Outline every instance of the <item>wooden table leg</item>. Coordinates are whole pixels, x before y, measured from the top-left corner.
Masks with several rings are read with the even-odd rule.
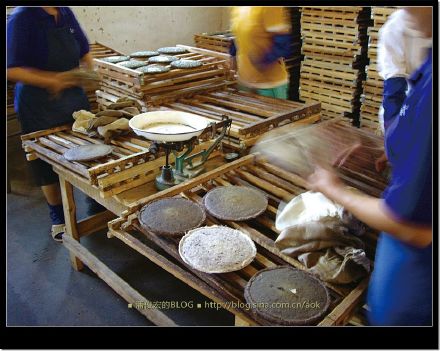
[[[65,221],[65,231],[64,235],[67,235],[71,237],[75,240],[79,242],[79,235],[77,227],[76,212],[76,208],[73,191],[73,187],[65,178],[60,175],[59,177],[62,199]],[[82,262],[72,253],[70,253],[71,264],[74,269],[78,271],[82,270],[84,266]]]
[[[235,326],[250,326],[250,323],[246,321],[239,317],[240,316],[235,315]]]

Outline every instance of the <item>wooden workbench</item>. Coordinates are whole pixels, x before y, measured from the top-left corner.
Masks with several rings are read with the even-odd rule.
[[[64,246],[69,250],[72,267],[78,271],[82,270],[84,265],[90,268],[96,275],[107,283],[111,288],[148,319],[156,325],[167,326],[176,325],[171,319],[158,309],[151,308],[145,309],[138,303],[149,304],[148,300],[116,274],[91,252],[80,243],[81,238],[97,232],[107,227],[109,221],[117,217],[121,216],[122,212],[128,209],[128,205],[157,192],[153,181],[108,198],[102,198],[97,188],[93,186],[82,177],[61,166],[53,165],[53,169],[59,176],[66,226],[63,242]],[[76,206],[73,191],[74,187],[104,206],[108,210],[77,222],[76,213]],[[188,273],[171,262],[148,246],[143,243],[143,248],[153,262],[162,266],[176,266],[174,276],[186,282],[191,281]],[[205,170],[210,171],[225,163],[223,156],[218,156],[208,160],[205,164]],[[238,317],[236,321],[237,326],[243,323]],[[199,291],[200,288],[191,284],[187,284]]]

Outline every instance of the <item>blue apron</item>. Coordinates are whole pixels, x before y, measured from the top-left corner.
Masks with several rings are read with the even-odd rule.
[[[90,106],[86,95],[82,88],[78,87],[69,88],[63,91],[55,98],[45,89],[25,84],[19,82],[16,86],[15,91],[15,106],[22,129],[23,133],[27,133],[50,128],[68,123],[73,121],[72,113],[78,110],[84,109],[89,110]],[[41,68],[46,71],[61,72],[70,70],[79,66],[79,58],[80,48],[72,32],[73,30],[67,25],[56,28],[47,28],[47,23],[41,22],[40,26],[47,31],[48,56],[45,66]]]

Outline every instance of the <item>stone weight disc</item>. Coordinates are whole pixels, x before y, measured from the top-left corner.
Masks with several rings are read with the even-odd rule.
[[[203,199],[203,203],[208,213],[217,218],[223,220],[238,221],[242,221],[254,218],[263,213],[266,209],[268,205],[268,200],[264,193],[258,190],[249,187],[241,186],[220,186],[222,187],[217,187],[207,192]]]
[[[141,209],[138,218],[141,226],[148,230],[157,234],[169,236],[176,236],[181,235],[190,230],[200,226],[206,221],[206,215],[204,209],[194,202],[183,198],[167,198],[154,201],[148,204]]]
[[[72,161],[88,161],[98,159],[106,156],[112,153],[113,149],[111,146],[103,144],[91,144],[89,145],[83,145],[67,150],[63,155],[67,160]]]
[[[256,255],[256,247],[252,240],[245,234],[240,231],[224,226],[212,226],[194,229],[190,231],[183,237],[179,243],[179,254],[186,263],[197,270],[208,273],[221,273],[230,272],[242,269],[251,263]]]
[[[175,68],[183,69],[196,68],[202,66],[202,62],[201,61],[193,60],[186,60],[182,59],[172,62],[171,61],[171,66]]]
[[[257,320],[263,324],[282,325],[310,325],[318,322],[323,318],[329,307],[330,303],[330,298],[328,290],[323,283],[311,275],[305,272],[289,266],[280,266],[278,267],[265,269],[258,272],[250,279],[245,288],[244,296]]]

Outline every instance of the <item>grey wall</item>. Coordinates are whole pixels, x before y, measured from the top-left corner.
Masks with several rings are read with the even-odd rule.
[[[91,6],[73,6],[71,7],[83,29],[86,33],[90,42],[98,41],[119,51],[125,53],[141,50],[150,50],[165,46],[171,46],[177,44],[193,45],[193,37],[194,33],[222,31],[229,28],[229,9],[225,7],[178,7],[114,6],[101,7]]]

